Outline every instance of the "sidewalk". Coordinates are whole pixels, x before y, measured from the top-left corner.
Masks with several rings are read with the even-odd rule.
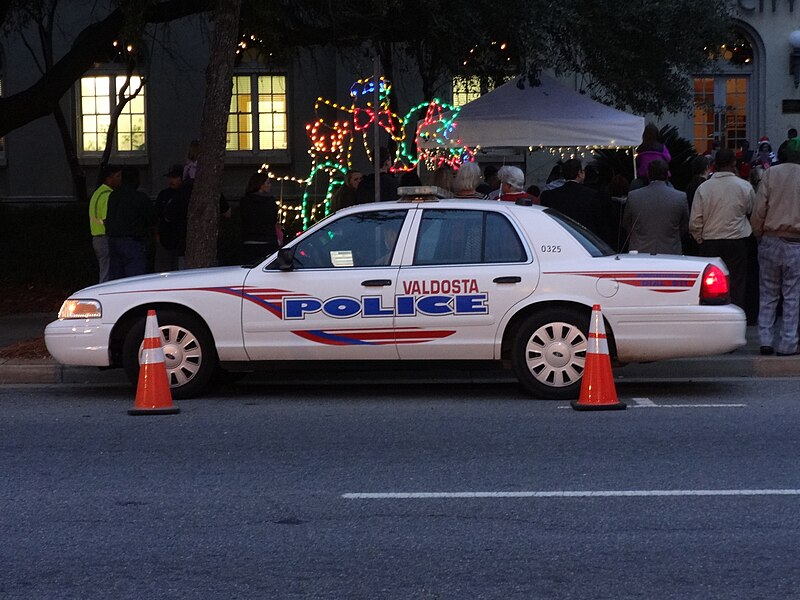
[[[729,354],[706,357],[631,364],[614,369],[615,378],[620,381],[670,379],[682,380],[721,377],[800,377],[800,355],[789,357],[760,356],[755,327],[747,327],[747,345]],[[49,358],[37,360],[13,359],[0,359],[0,384],[42,384],[75,383],[127,385],[127,379],[121,369],[100,369],[93,367],[64,366]],[[399,375],[407,382],[438,381],[484,382],[514,380],[510,371],[479,369],[461,369],[456,372],[431,365],[431,369],[423,373],[387,369],[386,373],[371,372],[368,376],[356,369],[351,373],[334,373],[321,370],[315,374],[303,373],[301,378],[307,382],[310,378],[314,383],[397,379]],[[44,327],[57,316],[50,313],[26,314],[0,316],[0,348],[22,341],[43,336]],[[273,373],[249,374],[246,381],[297,382],[297,373]]]

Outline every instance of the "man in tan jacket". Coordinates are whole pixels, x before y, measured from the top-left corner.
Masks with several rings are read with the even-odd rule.
[[[760,285],[758,327],[761,354],[768,355],[774,352],[781,357],[798,353],[798,321],[800,317],[800,140],[791,140],[787,149],[787,163],[772,166],[765,170],[758,187],[755,208],[750,220],[754,234],[758,237],[759,281]],[[782,295],[783,300],[782,321],[776,343],[773,348],[773,327],[776,321],[777,305]]]
[[[706,257],[720,256],[730,271],[730,289],[733,303],[745,309],[748,255],[747,240],[752,230],[748,219],[754,208],[755,193],[751,185],[736,174],[736,158],[733,150],[725,148],[719,150],[715,158],[716,172],[706,181],[699,185],[695,193],[689,220],[689,232],[697,242],[699,254]]]

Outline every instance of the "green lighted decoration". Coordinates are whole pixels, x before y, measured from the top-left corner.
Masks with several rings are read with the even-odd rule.
[[[390,110],[391,82],[381,77],[378,81],[378,108],[374,107],[375,85],[373,77],[355,82],[350,89],[351,102],[348,107],[320,97],[316,100],[314,108],[317,119],[305,126],[310,143],[308,152],[312,160],[310,172],[305,179],[269,176],[277,180],[297,183],[304,187],[299,209],[303,230],[319,219],[330,214],[330,201],[335,192],[343,183],[347,171],[353,168],[353,152],[358,137],[368,159],[372,161],[374,150],[369,143],[370,133],[377,119],[378,126],[387,133],[397,149],[390,171],[397,173],[416,169],[421,160],[430,171],[446,163],[456,169],[461,163],[474,160],[474,151],[460,144],[455,136],[455,121],[460,109],[447,104],[436,98],[413,107],[401,118]],[[436,147],[431,149],[418,148],[418,140],[434,140]],[[323,109],[341,116],[328,120],[319,114]],[[293,207],[285,206],[281,200],[281,213],[284,218]],[[410,141],[405,133],[413,127],[414,138]],[[324,189],[314,201],[314,191]],[[261,170],[269,170],[269,165],[263,165]]]

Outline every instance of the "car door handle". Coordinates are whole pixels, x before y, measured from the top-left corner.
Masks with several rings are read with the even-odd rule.
[[[362,286],[371,287],[379,287],[392,285],[392,281],[388,279],[375,279],[373,280],[368,280],[362,281]]]
[[[498,277],[493,280],[494,283],[500,284],[504,284],[517,283],[521,282],[521,277],[517,276],[505,276],[501,277]]]

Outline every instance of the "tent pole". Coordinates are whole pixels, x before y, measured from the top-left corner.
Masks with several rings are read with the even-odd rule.
[[[637,175],[636,171],[635,152],[635,147],[631,147],[631,156],[633,171],[633,179],[636,179]]]
[[[373,144],[374,174],[374,201],[377,202],[381,200],[380,171],[382,167],[380,163],[380,130],[379,121],[380,99],[380,77],[381,65],[379,55],[376,53],[373,60],[373,81],[374,85],[373,106],[374,117]]]

